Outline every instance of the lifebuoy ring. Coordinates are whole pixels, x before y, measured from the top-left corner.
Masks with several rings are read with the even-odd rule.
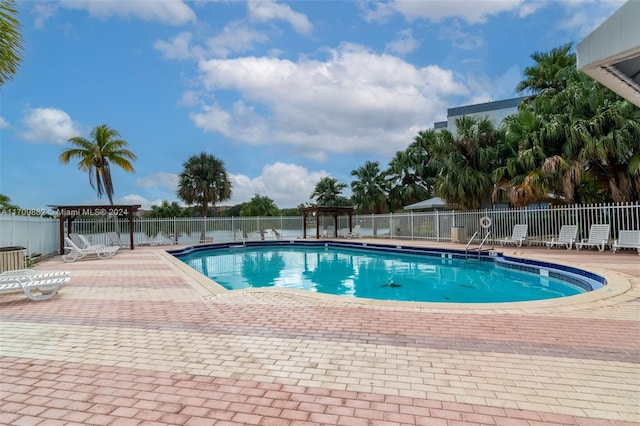
[[[491,227],[492,223],[491,217],[485,216],[480,219],[480,225],[483,229],[487,229]]]

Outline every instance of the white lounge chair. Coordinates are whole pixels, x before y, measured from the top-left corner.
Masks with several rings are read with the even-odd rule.
[[[25,277],[34,280],[42,280],[69,277],[71,272],[67,271],[63,271],[47,272],[36,271],[32,269],[19,269],[17,270],[11,270],[0,273],[0,278],[11,276]]]
[[[121,248],[126,248],[130,245],[126,243],[121,240],[119,236],[116,232],[107,232],[107,235],[109,239],[112,246],[117,246]]]
[[[70,237],[64,237],[65,244],[64,248],[67,253],[63,254],[62,257],[65,262],[73,262],[89,255],[96,255],[99,259],[104,259],[112,257],[117,252],[119,248],[114,246],[94,245],[80,248]]]
[[[68,272],[54,273],[45,273],[39,274],[31,270],[17,270],[15,271],[10,271],[0,274],[0,294],[11,293],[22,290],[28,298],[34,301],[39,301],[51,299],[56,295],[61,286],[69,282],[70,278]]]
[[[618,239],[615,240],[612,246],[612,251],[614,254],[618,250],[622,248],[637,249],[639,256],[640,254],[640,230],[620,230],[618,235]]]
[[[527,240],[528,224],[518,224],[514,226],[513,231],[511,237],[507,237],[501,240],[500,241],[501,245],[509,244],[513,244],[517,246],[517,247],[521,247],[523,243]]]
[[[349,234],[348,237],[349,238],[361,238],[361,225],[356,225]]]
[[[576,243],[576,249],[579,250],[585,247],[596,247],[599,251],[603,251],[609,243],[610,230],[610,226],[607,224],[595,224],[591,226],[588,238]]]
[[[338,231],[337,236],[341,238],[348,238],[350,233],[348,228],[340,228]]]
[[[546,243],[548,249],[554,246],[565,246],[569,250],[571,249],[577,238],[578,226],[576,225],[562,225],[560,232],[557,238],[554,238]]]
[[[323,232],[323,237],[328,238],[334,238],[336,235],[334,226],[327,226],[325,230]]]
[[[102,244],[94,244],[85,236],[81,234],[75,233],[71,233],[70,235],[69,233],[69,237],[74,243],[74,244],[80,248],[88,248],[94,246],[105,246]]]

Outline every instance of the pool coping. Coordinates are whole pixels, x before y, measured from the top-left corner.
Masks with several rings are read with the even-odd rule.
[[[413,309],[449,312],[504,313],[522,312],[535,313],[581,310],[591,307],[595,304],[603,306],[622,303],[635,297],[626,295],[632,287],[632,276],[608,269],[595,267],[585,264],[577,264],[560,261],[549,262],[545,259],[537,259],[534,255],[521,251],[505,255],[503,250],[494,250],[507,258],[522,259],[569,268],[575,268],[604,277],[608,283],[600,288],[582,294],[558,298],[532,301],[489,303],[461,303],[397,301],[350,297],[314,292],[305,290],[276,287],[228,290],[213,280],[205,276],[171,254],[175,249],[162,250],[161,255],[171,265],[186,274],[192,279],[194,288],[204,298],[209,299],[219,297],[240,297],[245,294],[268,293],[277,293],[291,297],[306,298],[333,303],[374,308],[409,310]],[[424,245],[412,244],[412,241],[383,241],[375,240],[374,244],[392,247],[400,245],[411,247],[412,246],[424,248]],[[426,246],[434,249],[457,251],[437,244]],[[328,242],[336,240],[324,240]]]

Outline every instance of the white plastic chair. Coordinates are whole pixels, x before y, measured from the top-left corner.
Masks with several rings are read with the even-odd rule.
[[[528,224],[518,224],[514,226],[513,231],[511,237],[507,237],[500,241],[501,245],[509,244],[513,244],[517,246],[517,247],[521,247],[523,243],[527,240]]]
[[[614,254],[618,250],[622,248],[637,249],[639,256],[640,254],[640,230],[619,230],[618,239],[615,240],[612,246],[612,251]]]
[[[578,226],[576,225],[562,225],[558,238],[554,238],[546,243],[548,249],[554,246],[565,246],[569,250],[571,249],[577,238]]]
[[[361,238],[361,225],[356,225],[350,233],[349,232],[348,238]]]
[[[607,224],[595,224],[590,227],[589,237],[586,239],[582,239],[580,242],[576,243],[576,249],[579,250],[585,247],[596,247],[599,251],[603,251],[609,243],[610,230],[610,226]]]
[[[121,248],[127,248],[129,245],[121,240],[119,236],[116,232],[107,232],[107,235],[111,243],[111,245],[120,247]]]

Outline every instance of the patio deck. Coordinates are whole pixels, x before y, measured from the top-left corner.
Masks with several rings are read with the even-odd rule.
[[[607,292],[574,303],[546,301],[488,306],[369,302],[297,292],[263,291],[212,292],[204,279],[169,260],[162,248],[123,250],[110,260],[85,260],[65,265],[59,256],[38,265],[37,270],[71,270],[72,280],[52,301],[31,302],[22,293],[0,296],[0,423],[9,425],[106,424],[169,424],[178,425],[238,424],[451,425],[640,425],[640,258],[634,250],[617,253],[524,247],[497,248],[505,253],[573,265],[608,275],[609,280],[631,284],[630,290]],[[414,243],[461,249],[465,245]]]

